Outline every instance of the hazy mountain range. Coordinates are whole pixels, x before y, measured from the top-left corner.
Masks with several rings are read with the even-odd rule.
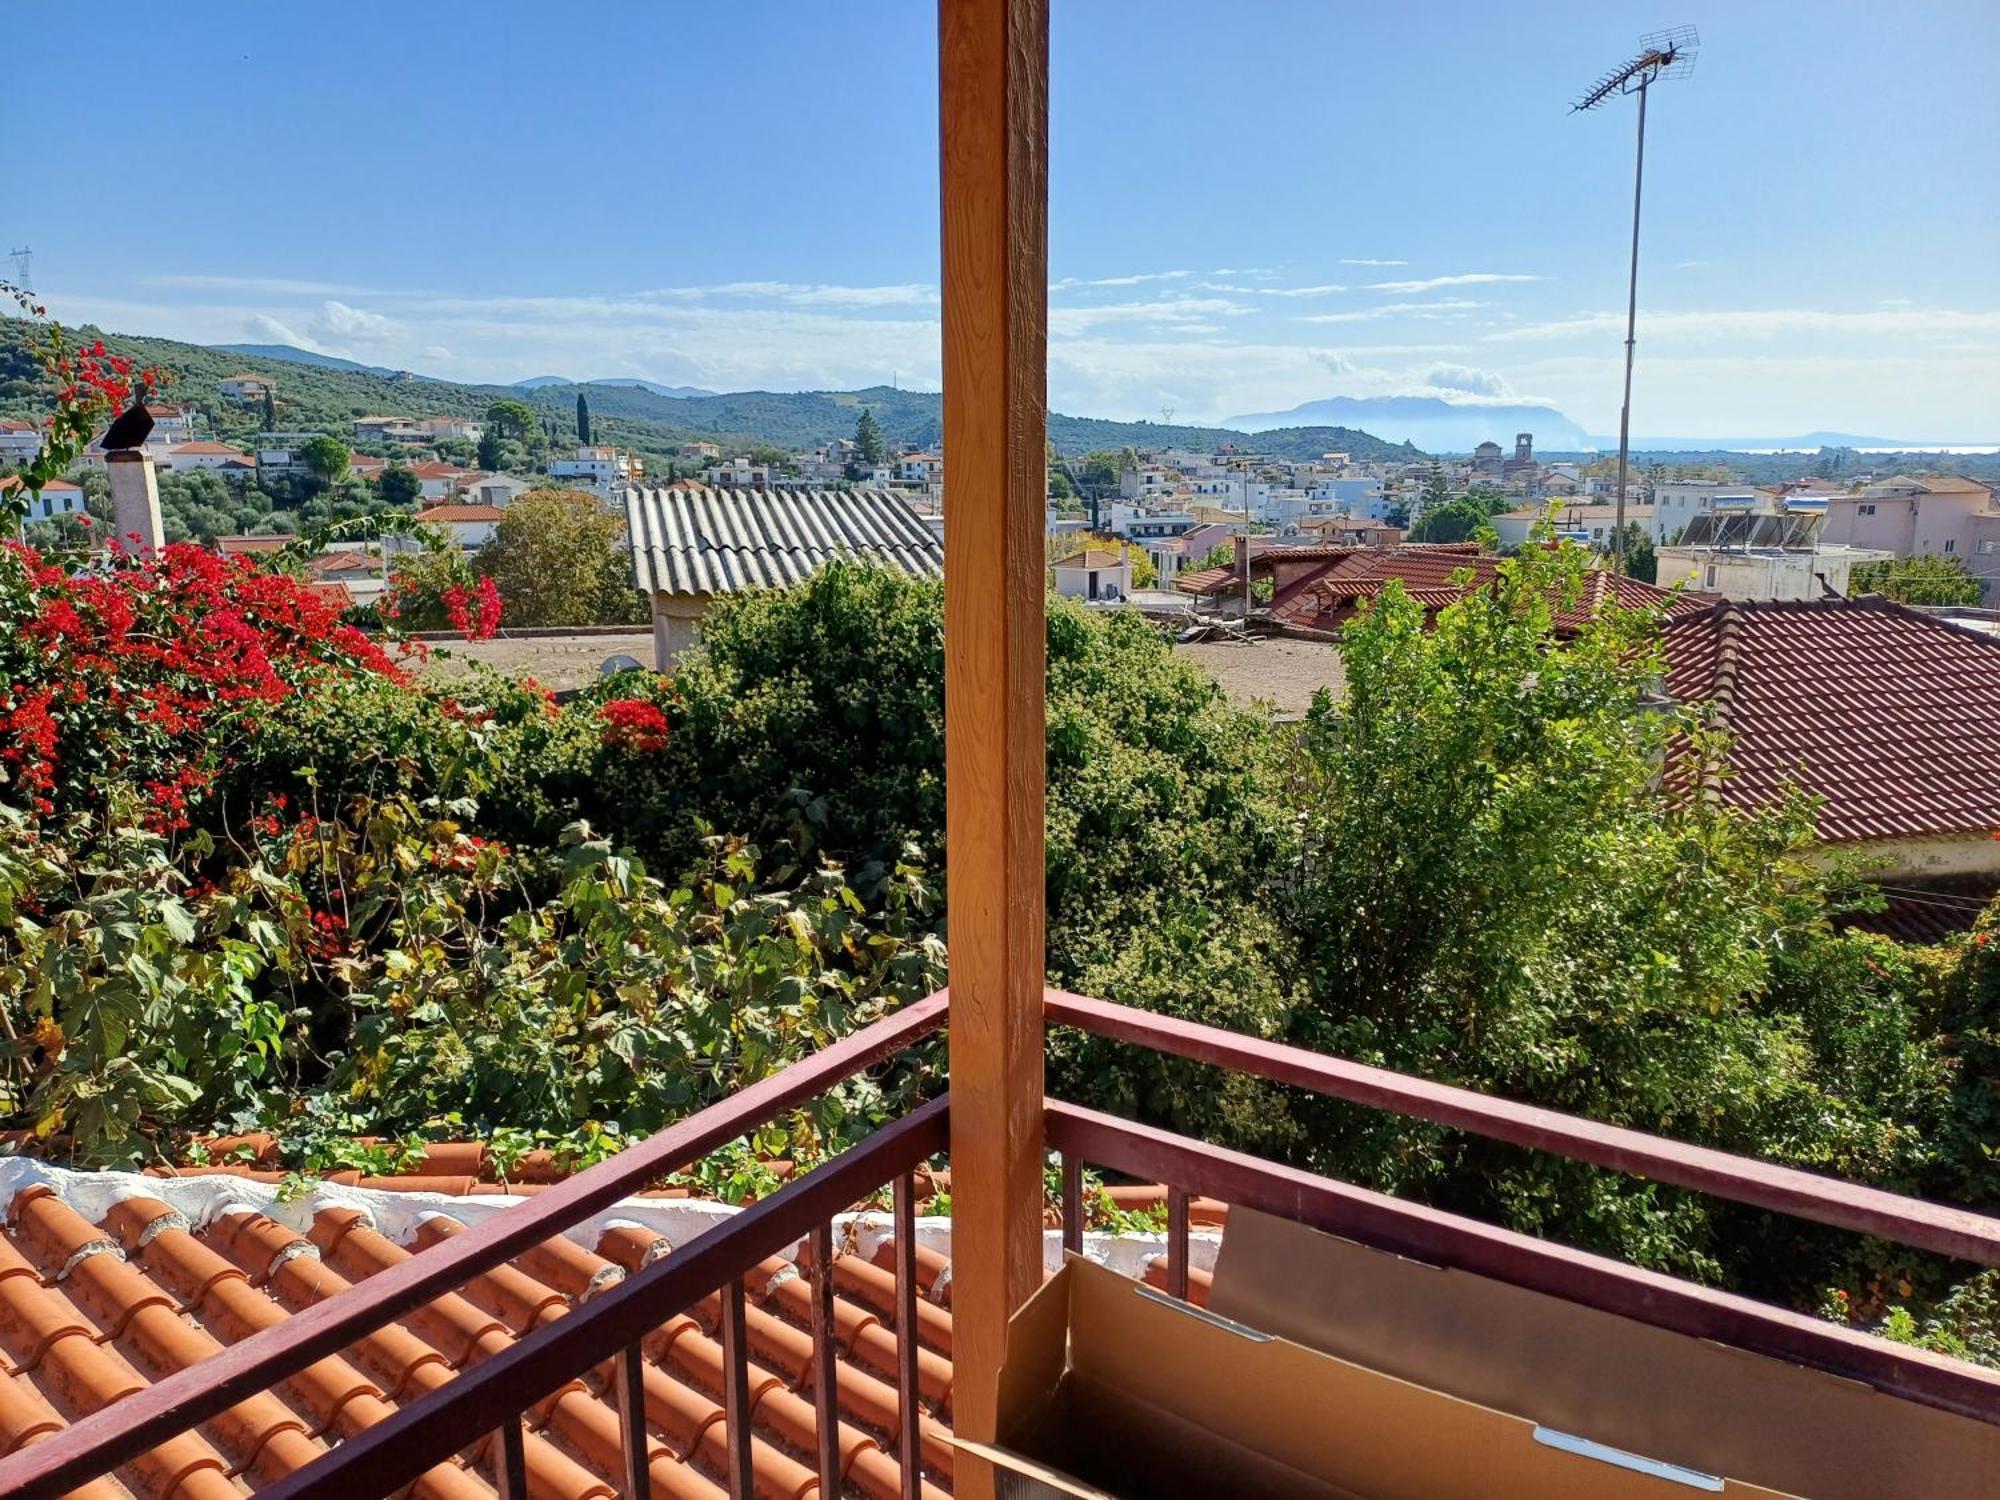
[[[1537,448],[1573,450],[1598,446],[1582,428],[1554,408],[1543,405],[1461,404],[1434,397],[1385,396],[1381,397],[1336,397],[1306,402],[1287,411],[1252,413],[1230,418],[1226,425],[1254,432],[1301,425],[1341,425],[1361,428],[1392,442],[1408,442],[1428,452],[1469,453],[1482,442],[1495,441],[1511,453],[1516,433],[1532,433]]]

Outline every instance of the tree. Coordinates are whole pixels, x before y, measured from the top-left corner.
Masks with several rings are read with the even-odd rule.
[[[422,482],[412,471],[400,464],[391,463],[384,469],[377,482],[382,502],[386,505],[398,508],[409,508],[414,506],[421,496]]]
[[[1470,499],[1458,499],[1436,506],[1427,505],[1410,533],[1410,540],[1418,542],[1455,543],[1474,539],[1488,525],[1490,518],[1484,506]]]
[[[533,446],[542,433],[540,422],[532,408],[517,398],[504,398],[491,402],[484,416],[487,428],[498,432],[502,437],[511,436],[525,445]]]
[[[319,479],[324,487],[331,488],[348,475],[351,451],[334,437],[320,433],[302,446],[300,456],[309,471]]]
[[[482,433],[477,449],[477,460],[481,469],[491,472],[499,472],[505,465],[505,439],[497,426],[489,425]]]
[[[621,545],[626,530],[623,519],[606,511],[602,501],[590,492],[546,487],[521,494],[506,507],[492,537],[473,559],[476,572],[493,577],[505,602],[509,626],[564,626],[636,622],[645,618],[646,603],[629,582],[629,561]]]
[[[1982,585],[1959,558],[1934,554],[1921,555],[1858,566],[1852,572],[1850,595],[1874,593],[1903,604],[1938,606],[1969,606],[1981,603]]]
[[[1433,463],[1424,481],[1421,493],[1421,507],[1427,516],[1431,510],[1453,503],[1453,499],[1447,479],[1441,467]]]
[[[1288,1019],[1287,1041],[1583,1116],[1800,1164],[1838,1160],[1844,1173],[1914,1187],[1946,1132],[1948,1054],[1924,1020],[1934,1001],[1886,974],[1869,937],[1835,932],[1827,918],[1838,889],[1813,863],[1812,810],[1802,801],[1757,816],[1677,793],[1678,775],[1658,775],[1676,745],[1698,754],[1699,706],[1660,710],[1654,688],[1663,663],[1653,615],[1610,608],[1571,641],[1557,638],[1554,615],[1583,586],[1583,550],[1564,546],[1503,561],[1494,585],[1431,615],[1394,584],[1342,634],[1346,700],[1316,704],[1306,726],[1299,874],[1281,900],[1308,999]],[[1689,1195],[1311,1100],[1289,1110],[1295,1160],[1549,1238],[1613,1250],[1640,1263],[1801,1296],[1835,1263],[1824,1246]]]
[[[1627,576],[1649,583],[1657,582],[1657,555],[1650,534],[1636,522],[1628,522],[1625,529],[1625,572]]]
[[[864,407],[855,427],[854,440],[859,461],[865,465],[874,465],[883,462],[887,455],[887,446],[881,430],[871,410]]]
[[[273,389],[267,384],[264,390],[262,402],[262,414],[265,431],[275,431],[277,422],[275,398]]]
[[[1086,484],[1105,487],[1114,486],[1118,483],[1122,455],[1119,451],[1110,449],[1091,450],[1085,454],[1079,467],[1079,477]]]
[[[590,410],[584,392],[579,390],[576,399],[576,418],[578,441],[580,445],[588,446],[592,443]]]

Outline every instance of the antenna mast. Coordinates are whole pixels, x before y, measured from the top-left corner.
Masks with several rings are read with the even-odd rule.
[[[1682,26],[1641,36],[1638,56],[1599,78],[1571,107],[1571,113],[1592,111],[1613,97],[1631,94],[1638,95],[1637,150],[1635,165],[1633,222],[1628,290],[1628,311],[1613,540],[1613,566],[1622,572],[1625,554],[1625,498],[1629,457],[1630,399],[1635,345],[1637,273],[1647,94],[1653,82],[1688,76],[1693,68],[1700,37],[1694,26]]]
[[[14,264],[15,272],[15,283],[24,291],[33,291],[32,272],[33,250],[28,245],[10,250],[9,255]]]

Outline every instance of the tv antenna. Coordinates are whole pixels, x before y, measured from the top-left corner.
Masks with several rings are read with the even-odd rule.
[[[10,250],[9,255],[14,264],[15,282],[23,291],[33,291],[32,272],[33,250],[28,245]]]
[[[1571,106],[1571,113],[1593,111],[1615,96],[1638,95],[1633,224],[1628,289],[1628,314],[1613,536],[1612,541],[1614,566],[1622,569],[1625,550],[1625,496],[1629,457],[1630,401],[1635,345],[1637,272],[1647,96],[1653,83],[1687,76],[1692,72],[1699,43],[1698,30],[1689,24],[1641,36],[1638,55],[1601,77]]]

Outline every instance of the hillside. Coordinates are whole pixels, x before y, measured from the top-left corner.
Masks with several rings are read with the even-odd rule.
[[[1364,425],[1370,430],[1441,453],[1470,453],[1481,442],[1494,441],[1511,450],[1515,433],[1532,433],[1538,448],[1554,450],[1587,450],[1597,445],[1582,428],[1554,408],[1543,405],[1454,402],[1428,396],[1381,396],[1377,397],[1339,397],[1310,401],[1285,411],[1246,414],[1231,419],[1231,425],[1260,434],[1271,429],[1289,429],[1303,422],[1335,423],[1345,426]]]
[[[478,415],[496,398],[522,399],[544,415],[558,442],[573,437],[576,394],[586,391],[598,437],[662,460],[682,441],[705,440],[740,449],[763,443],[792,451],[851,436],[862,407],[870,408],[893,446],[929,447],[941,439],[941,397],[936,393],[877,387],[848,392],[743,392],[715,395],[665,395],[637,383],[546,383],[533,386],[467,385],[319,357],[324,363],[250,352],[255,346],[210,347],[106,332],[86,326],[78,334],[104,338],[108,348],[175,373],[171,398],[204,411],[213,435],[240,443],[265,426],[260,406],[230,403],[216,392],[216,381],[244,371],[270,377],[278,390],[277,427],[287,430],[322,430],[346,437],[358,415]],[[1079,417],[1049,413],[1049,439],[1066,454],[1126,446],[1207,448],[1228,442],[1290,458],[1344,450],[1360,460],[1420,457],[1407,445],[1392,445],[1359,430],[1333,426],[1289,427],[1251,435],[1239,430]],[[0,319],[0,416],[34,413],[42,402],[40,374],[26,352],[30,324]]]

